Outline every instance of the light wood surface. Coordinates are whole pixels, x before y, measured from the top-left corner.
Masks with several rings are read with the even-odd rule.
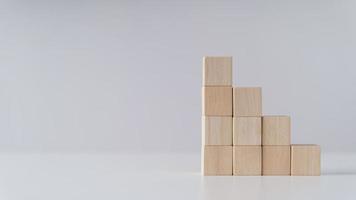
[[[262,169],[262,173],[264,176],[267,175],[290,175],[290,147],[289,145],[287,146],[263,146],[262,149],[262,155],[263,160]]]
[[[203,109],[203,115],[208,116],[232,116],[232,87],[203,87],[202,90],[203,102],[203,106],[202,111]]]
[[[232,175],[232,169],[233,165],[232,161],[233,159],[232,150],[233,146],[203,146],[202,167],[202,171],[204,175],[214,176],[215,175]]]
[[[203,116],[202,119],[202,134],[203,142],[202,140],[203,145],[232,145],[232,117],[208,116]]]
[[[214,57],[208,56],[210,57],[204,57],[203,60],[203,85],[206,86],[232,86],[232,57]]]
[[[262,119],[262,144],[265,145],[290,145],[291,131],[290,121],[290,117],[288,116],[263,116]]]
[[[261,127],[261,117],[234,117],[233,120],[233,144],[236,145],[261,145],[261,136],[262,132]]]
[[[262,89],[259,87],[237,87],[233,89],[233,108],[234,110],[233,115],[236,116],[261,116],[262,114]]]
[[[241,146],[234,146],[233,149],[233,175],[255,175],[253,176],[261,175],[262,165],[262,149],[260,145],[252,146],[253,145],[245,146],[239,145]]]
[[[320,159],[321,161],[320,154],[320,146],[318,145],[291,145],[291,175],[296,176],[320,176]]]

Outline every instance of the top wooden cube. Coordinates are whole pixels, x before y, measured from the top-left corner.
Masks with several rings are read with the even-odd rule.
[[[259,87],[235,87],[237,88],[233,88],[233,116],[238,117],[258,117],[262,116],[262,89]]]
[[[232,86],[232,57],[212,57],[208,56],[210,57],[204,57],[203,60],[203,86]]]

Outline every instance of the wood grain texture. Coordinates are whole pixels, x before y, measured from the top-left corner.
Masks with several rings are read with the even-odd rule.
[[[259,118],[262,114],[262,89],[259,87],[237,87],[233,89],[233,116],[241,116],[239,117],[248,116],[252,116],[254,117],[259,116]]]
[[[252,175],[254,176],[261,175],[262,171],[262,147],[259,145],[251,146],[253,145],[245,146],[239,145],[241,146],[234,146],[233,149],[233,175]]]
[[[203,87],[202,90],[202,97],[203,95],[202,102],[203,100],[202,105],[203,115],[208,116],[232,116],[232,87]]]
[[[207,116],[203,116],[202,119],[202,134],[203,142],[202,140],[203,145],[232,145],[232,117],[221,117]]]
[[[203,86],[232,86],[232,57],[214,57],[208,56],[210,57],[204,57],[203,60]]]
[[[320,164],[321,163],[320,146],[318,145],[291,145],[291,175],[296,176],[320,176],[321,167]]]
[[[232,171],[233,165],[232,160],[233,160],[232,156],[232,151],[233,147],[231,146],[203,146],[202,154],[202,169],[203,175],[209,176],[224,175],[232,175]]]
[[[263,160],[262,169],[262,173],[264,176],[267,175],[290,175],[290,146],[285,146],[263,146],[262,149],[262,155]]]
[[[288,116],[263,116],[262,119],[262,144],[265,145],[290,145],[291,132],[290,117]]]
[[[261,145],[261,137],[262,133],[261,122],[261,117],[234,117],[233,120],[233,145]]]

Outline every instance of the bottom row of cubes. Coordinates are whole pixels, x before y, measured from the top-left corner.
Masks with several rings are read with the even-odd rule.
[[[316,145],[302,145],[268,146],[245,146],[241,145],[239,146],[204,146],[202,159],[202,170],[205,175],[249,175],[253,176],[266,175],[279,175],[312,176],[320,176],[320,146]]]

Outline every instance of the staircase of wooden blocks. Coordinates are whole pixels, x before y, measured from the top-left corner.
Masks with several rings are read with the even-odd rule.
[[[291,124],[289,116],[262,116],[262,90],[258,87],[233,87],[232,82],[232,57],[204,57],[203,64],[202,113],[203,111],[202,124],[202,171],[204,175],[251,175],[255,176],[262,175],[271,175],[316,176],[320,175],[320,146],[316,145],[291,145]]]

